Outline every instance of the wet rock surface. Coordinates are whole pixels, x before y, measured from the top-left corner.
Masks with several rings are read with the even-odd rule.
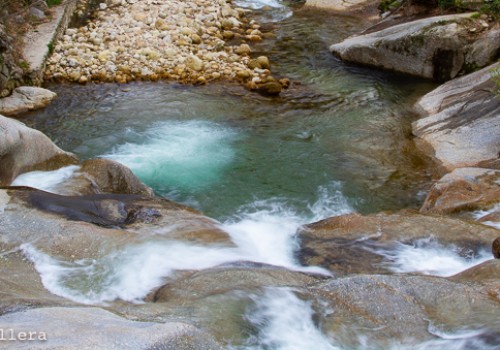
[[[480,250],[490,250],[491,244],[498,234],[496,229],[458,219],[436,216],[423,215],[408,211],[396,213],[382,213],[366,216],[352,214],[335,217],[304,226],[298,235],[301,245],[297,254],[301,264],[321,266],[327,269],[337,276],[364,273],[391,273],[391,262],[384,253],[397,251],[401,243],[411,245],[420,240],[432,239],[444,246],[456,246],[464,256],[471,253],[476,253]]]
[[[482,328],[484,324],[489,328],[484,337],[484,343],[492,346],[500,336],[500,326],[498,322],[498,304],[476,288],[467,286],[441,278],[421,276],[400,276],[361,275],[325,281],[307,289],[316,300],[320,328],[326,333],[335,334],[337,341],[347,347],[356,347],[368,342],[390,346],[392,342],[409,345],[437,338],[428,331],[434,327],[438,330],[441,325],[446,325],[447,330],[460,329],[464,326]],[[363,339],[355,337],[362,329]]]
[[[46,89],[35,87],[24,86],[16,88],[10,96],[0,99],[0,114],[7,115],[14,115],[22,113],[47,106],[57,95],[53,92]]]

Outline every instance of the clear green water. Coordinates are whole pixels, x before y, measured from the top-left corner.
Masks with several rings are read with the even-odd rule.
[[[58,99],[45,110],[26,115],[23,121],[47,134],[63,149],[74,152],[83,159],[107,155],[126,164],[159,194],[200,209],[208,215],[220,219],[230,217],[242,206],[260,200],[275,198],[285,199],[290,207],[299,212],[315,202],[321,189],[341,190],[353,209],[363,213],[417,206],[421,200],[421,192],[429,183],[425,162],[418,154],[411,139],[412,105],[417,98],[435,86],[426,82],[404,76],[346,65],[328,53],[328,46],[358,31],[364,25],[355,19],[342,17],[325,17],[296,8],[293,16],[277,24],[267,23],[263,28],[273,31],[277,37],[263,42],[254,48],[255,55],[265,54],[271,58],[273,74],[288,77],[297,84],[277,98],[264,97],[247,91],[236,85],[219,83],[206,86],[182,86],[170,83],[137,83],[121,86],[114,84],[80,86],[74,85],[47,86],[58,93]]]

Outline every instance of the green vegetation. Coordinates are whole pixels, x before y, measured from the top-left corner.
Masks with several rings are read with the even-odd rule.
[[[484,4],[481,8],[481,12],[489,15],[498,20],[500,19],[500,0],[484,0]]]
[[[50,7],[55,6],[61,4],[62,0],[46,0],[47,5]]]
[[[29,71],[30,68],[28,62],[25,61],[25,60],[21,60],[18,62],[18,66],[25,72]]]
[[[500,68],[496,68],[491,70],[491,74],[492,80],[496,83],[497,87],[497,91],[496,92],[499,99],[500,99]]]
[[[47,46],[49,50],[49,54],[52,54],[54,50],[54,44],[51,40],[47,45]]]

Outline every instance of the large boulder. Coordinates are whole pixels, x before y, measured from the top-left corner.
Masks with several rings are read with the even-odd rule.
[[[458,168],[447,174],[434,184],[430,190],[420,210],[423,213],[434,213],[447,214],[463,210],[475,210],[487,208],[496,203],[500,200],[500,170],[480,168]]]
[[[131,349],[168,349],[177,350],[200,349],[222,349],[220,345],[208,334],[191,325],[179,322],[159,323],[130,321],[103,309],[92,307],[76,307],[72,308],[50,307],[12,313],[0,316],[0,328],[6,331],[12,329],[15,340],[8,341],[9,349],[64,349],[68,350],[87,349],[101,349],[118,350],[126,348]],[[25,334],[17,332],[32,331],[31,338]],[[4,337],[7,338],[7,333],[3,333]]]
[[[376,275],[361,275],[329,280],[307,288],[310,293],[306,298],[316,300],[315,305],[319,325],[325,334],[331,334],[342,348],[364,348],[366,344],[376,345],[372,348],[407,348],[428,341],[436,340],[435,334],[450,332],[458,332],[464,329],[480,329],[477,339],[469,335],[471,344],[480,344],[485,341],[486,347],[471,347],[478,349],[492,349],[500,334],[500,325],[498,321],[498,303],[483,294],[477,288],[437,277],[396,275],[392,276]],[[428,348],[446,348],[445,343],[437,343]],[[484,331],[484,339],[480,336]],[[466,344],[464,348],[469,348]]]
[[[479,71],[448,82],[422,97],[417,103],[415,107],[422,117],[412,124],[413,134],[418,137],[417,141],[424,149],[430,145],[435,157],[448,170],[460,167],[480,167],[500,169],[500,160],[499,156],[500,144],[500,100],[496,94],[498,88],[491,78],[492,70],[500,68],[500,64],[496,63]]]
[[[381,213],[365,216],[357,214],[350,214],[326,219],[312,224],[306,225],[299,231],[300,249],[297,256],[303,265],[321,266],[329,270],[337,276],[364,273],[392,273],[394,267],[392,260],[401,249],[403,244],[411,247],[420,241],[423,245],[428,244],[431,249],[433,245],[455,247],[463,257],[476,254],[482,251],[490,251],[492,242],[498,235],[498,230],[481,225],[453,218],[425,215],[407,211],[393,213]]]
[[[500,29],[487,30],[488,24],[481,20],[472,19],[470,14],[462,14],[427,18],[405,23],[367,34],[352,37],[330,47],[331,51],[342,59],[346,61],[377,67],[440,81],[446,81],[473,68],[480,68],[492,63],[496,59],[500,45]]]
[[[32,110],[42,108],[48,105],[58,94],[46,89],[37,87],[24,86],[16,88],[10,96],[0,99],[0,114],[9,115],[14,115],[26,112]]]
[[[49,138],[39,131],[30,128],[20,122],[0,115],[0,186],[7,186],[20,174],[26,172],[36,170],[51,170],[59,168],[63,166],[78,163],[78,159],[73,154],[63,151],[52,142]]]

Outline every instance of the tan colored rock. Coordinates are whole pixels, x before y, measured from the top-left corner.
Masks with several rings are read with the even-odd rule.
[[[235,49],[235,53],[239,54],[240,55],[247,55],[251,53],[251,49],[249,45],[247,44],[241,44],[240,46]]]
[[[479,224],[469,222],[454,218],[430,215],[424,215],[408,211],[393,213],[381,213],[364,216],[357,214],[350,214],[329,218],[303,227],[298,236],[301,243],[298,254],[300,262],[304,265],[321,266],[338,275],[366,273],[387,273],[391,271],[383,254],[378,252],[393,251],[399,242],[410,244],[421,239],[427,240],[431,237],[444,246],[452,245],[462,250],[461,254],[465,256],[472,251],[477,252],[484,249],[490,250],[491,243],[498,235],[498,230]]]
[[[154,195],[153,190],[144,184],[125,166],[115,161],[107,159],[91,159],[83,162],[80,171],[90,177],[93,184],[96,188],[98,193],[136,194],[148,197],[153,197]]]
[[[32,110],[42,108],[48,105],[57,95],[57,94],[49,90],[37,87],[22,86],[15,89],[11,95],[0,99],[0,114],[7,115],[14,115],[26,112]]]
[[[479,168],[458,168],[443,177],[433,185],[420,211],[423,213],[432,213],[447,214],[463,210],[471,210],[484,209],[500,201],[500,171],[498,170]]]
[[[65,152],[55,145],[49,138],[39,131],[30,128],[18,121],[0,115],[0,130],[2,130],[2,136],[0,139],[0,186],[8,186],[19,174],[35,170],[54,170],[66,165],[77,164],[78,160],[73,154]]]

